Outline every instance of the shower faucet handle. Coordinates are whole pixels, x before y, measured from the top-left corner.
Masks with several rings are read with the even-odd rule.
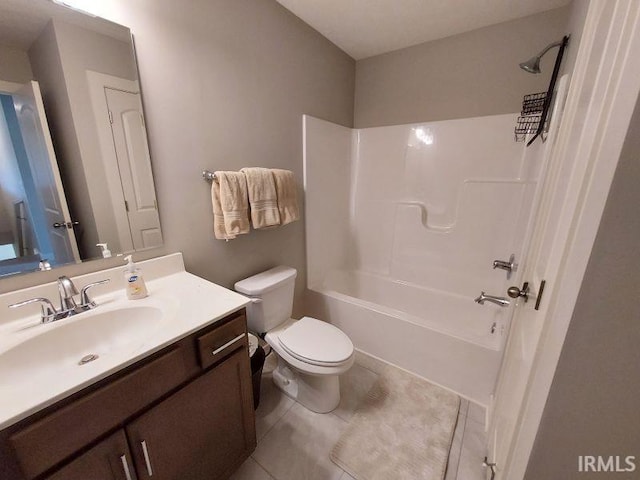
[[[511,254],[508,261],[500,260],[493,260],[493,269],[498,268],[507,271],[507,279],[510,279],[512,273],[516,270],[517,266],[515,263],[515,255]]]

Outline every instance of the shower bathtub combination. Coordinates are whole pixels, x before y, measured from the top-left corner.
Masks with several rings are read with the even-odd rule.
[[[493,268],[493,261],[520,257],[529,223],[542,162],[536,161],[541,147],[535,144],[526,149],[514,141],[513,130],[518,114],[501,115],[396,126],[352,129],[307,116],[303,118],[304,146],[308,311],[319,318],[326,319],[349,335],[358,350],[421,376],[478,403],[489,406],[514,306],[503,307],[487,302],[483,306],[473,301],[482,292],[503,297],[508,287],[520,281],[518,268],[509,280],[505,271]]]

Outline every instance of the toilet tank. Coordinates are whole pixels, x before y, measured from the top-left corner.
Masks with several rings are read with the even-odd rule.
[[[247,324],[249,330],[260,334],[268,332],[280,324],[290,319],[292,312],[295,282],[297,271],[291,267],[283,266],[278,266],[235,283],[234,287],[236,291],[251,298],[252,302],[247,308]]]

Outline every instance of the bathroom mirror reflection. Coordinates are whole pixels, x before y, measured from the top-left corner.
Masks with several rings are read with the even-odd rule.
[[[32,271],[102,257],[97,243],[106,243],[113,254],[156,247],[163,244],[131,34],[128,28],[57,5],[47,0],[0,0],[0,276]]]

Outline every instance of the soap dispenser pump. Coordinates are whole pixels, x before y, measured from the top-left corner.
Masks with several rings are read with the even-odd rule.
[[[95,245],[100,248],[103,258],[109,258],[112,256],[111,252],[108,248],[107,243],[99,243]]]
[[[132,255],[128,255],[123,259],[128,262],[124,272],[125,284],[127,298],[131,300],[140,299],[149,295],[143,278],[141,269],[136,266],[132,259]]]

